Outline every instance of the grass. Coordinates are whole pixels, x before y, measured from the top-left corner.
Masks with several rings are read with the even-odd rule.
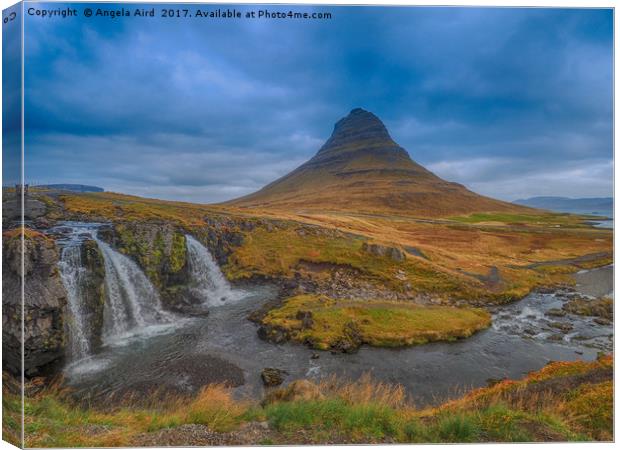
[[[470,224],[487,223],[494,223],[514,225],[540,225],[556,227],[566,226],[569,227],[588,227],[585,221],[592,218],[591,216],[586,216],[563,213],[528,214],[506,213],[476,213],[467,215],[451,217],[450,219],[458,222]]]
[[[220,221],[219,230],[243,235],[243,243],[230,248],[230,256],[224,270],[230,280],[240,280],[254,277],[293,278],[300,275],[324,283],[337,271],[347,272],[354,281],[412,296],[427,294],[447,301],[462,299],[479,303],[499,303],[521,298],[536,287],[572,283],[570,274],[582,268],[591,268],[610,263],[613,233],[609,230],[597,229],[583,223],[584,218],[568,214],[520,213],[481,213],[447,219],[401,216],[391,213],[355,213],[351,211],[300,211],[294,212],[240,209],[233,206],[205,205],[149,199],[114,193],[60,194],[65,218],[113,221],[121,225],[127,222],[167,222],[188,232],[204,233],[213,226],[211,218]],[[404,250],[413,248],[404,261],[395,261],[388,257],[377,257],[361,250],[364,242],[374,242]],[[495,266],[501,278],[495,283],[486,282],[484,278]],[[601,254],[595,258],[578,263],[561,262],[573,258],[577,258],[589,254]],[[556,265],[532,266],[550,261],[559,261]]]
[[[141,433],[151,432],[187,423],[202,424],[217,432],[226,432],[238,427],[250,405],[233,399],[231,391],[221,385],[208,385],[191,400],[180,398],[168,398],[149,408],[141,407],[125,407],[104,411],[93,408],[85,408],[73,403],[67,396],[67,392],[54,385],[37,394],[25,398],[25,431],[27,447],[104,447],[131,446],[132,438]],[[3,427],[4,436],[14,443],[19,443],[19,412],[21,408],[19,396],[5,391],[3,397],[4,404]]]
[[[397,291],[403,291],[406,282],[414,292],[433,292],[438,293],[455,292],[464,287],[446,274],[433,268],[432,265],[418,258],[407,258],[403,261],[396,261],[387,256],[376,256],[362,250],[366,238],[346,235],[327,229],[310,230],[299,227],[292,226],[270,231],[262,226],[246,233],[243,244],[234,252],[224,270],[229,279],[236,280],[259,274],[271,277],[282,277],[293,278],[297,272],[307,277],[324,281],[336,270],[347,273],[358,282],[363,281],[376,285],[386,285]],[[401,279],[397,278],[399,270],[403,272]]]
[[[374,300],[356,301],[344,300],[338,301],[327,297],[314,295],[299,295],[286,300],[281,307],[269,311],[262,321],[265,325],[286,330],[292,339],[299,342],[309,342],[313,347],[324,350],[335,347],[344,340],[351,339],[351,330],[359,335],[359,344],[364,343],[374,346],[393,347],[420,344],[435,341],[448,341],[470,336],[475,332],[489,326],[491,322],[490,314],[483,309],[434,306],[422,306],[407,302],[394,302]],[[312,326],[304,327],[302,319],[304,313],[311,316]]]
[[[595,440],[613,440],[613,405],[612,356],[608,355],[592,362],[563,362],[553,363],[519,381],[505,381],[488,388],[477,389],[460,398],[434,407],[419,409],[411,403],[400,386],[377,382],[367,375],[350,383],[332,376],[319,382],[314,397],[272,400],[262,404],[235,400],[230,390],[220,385],[208,386],[193,398],[170,398],[148,407],[131,405],[106,411],[74,405],[59,386],[50,386],[25,398],[26,445],[31,447],[126,446],[139,443],[139,435],[185,424],[204,424],[216,432],[234,432],[247,421],[268,421],[270,430],[267,436],[259,435],[246,444],[347,443],[400,442],[404,443],[507,442]],[[19,395],[4,389],[3,436],[10,440],[19,436]],[[606,369],[607,377],[602,380],[599,375]]]

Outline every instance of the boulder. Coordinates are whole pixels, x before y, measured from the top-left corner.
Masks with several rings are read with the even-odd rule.
[[[566,316],[567,313],[563,310],[558,308],[551,308],[545,313],[547,316],[558,317],[562,317]]]
[[[395,261],[400,262],[404,261],[406,259],[406,255],[404,251],[400,249],[395,247],[391,247],[373,243],[369,244],[365,242],[362,246],[362,250],[374,256],[383,257],[388,257]]]
[[[570,323],[560,322],[552,322],[548,324],[551,327],[559,330],[564,333],[566,333],[570,332],[573,328],[573,327]]]
[[[332,353],[356,353],[363,341],[361,333],[356,323],[352,321],[345,323],[343,332],[343,336],[339,338],[336,342],[332,344]]]
[[[285,376],[289,373],[284,370],[279,369],[275,368],[264,368],[261,373],[261,377],[264,385],[268,387],[277,386],[283,383]]]

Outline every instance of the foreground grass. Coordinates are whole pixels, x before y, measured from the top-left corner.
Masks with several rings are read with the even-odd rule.
[[[394,302],[373,300],[355,301],[338,301],[324,296],[310,295],[299,295],[286,300],[282,306],[268,312],[262,321],[264,325],[286,331],[292,340],[309,343],[314,347],[323,350],[336,347],[345,340],[354,347],[364,344],[385,347],[393,347],[420,344],[435,341],[448,341],[471,336],[473,333],[489,326],[491,322],[491,315],[483,309],[416,305],[409,302]]]
[[[594,362],[563,362],[553,363],[519,381],[505,381],[488,388],[476,389],[463,397],[433,408],[417,409],[410,403],[401,387],[373,382],[367,375],[353,383],[346,383],[333,378],[322,381],[318,386],[304,381],[274,392],[261,404],[234,400],[231,391],[220,385],[208,386],[192,399],[170,399],[149,407],[129,407],[106,411],[73,405],[60,388],[49,387],[26,398],[25,418],[26,445],[32,447],[115,446],[139,445],[141,435],[167,429],[173,429],[183,424],[201,424],[216,432],[232,436],[248,422],[265,421],[269,424],[265,434],[234,442],[251,444],[413,442],[518,442],[531,441],[612,440],[613,386],[612,357],[605,356]],[[19,395],[4,390],[4,437],[18,436]],[[185,443],[182,433],[176,445]]]

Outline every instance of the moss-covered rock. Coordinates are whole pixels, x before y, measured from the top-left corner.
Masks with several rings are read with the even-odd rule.
[[[115,224],[112,232],[102,233],[101,237],[122,253],[132,258],[142,268],[149,279],[159,291],[163,291],[168,287],[185,283],[187,279],[186,267],[187,263],[185,236],[178,228],[169,223],[149,222],[138,223],[133,222]]]

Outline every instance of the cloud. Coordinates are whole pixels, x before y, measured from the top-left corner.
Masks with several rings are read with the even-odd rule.
[[[26,68],[27,176],[33,181],[88,183],[139,195],[204,202],[220,201],[254,191],[310,158],[328,137],[335,122],[355,106],[369,109],[383,119],[394,138],[418,161],[443,176],[493,196],[510,199],[525,191],[538,195],[611,195],[612,177],[607,168],[612,159],[612,11],[603,9],[328,7],[282,6],[278,9],[331,11],[332,21],[202,21],[97,19],[86,21],[26,19]]]

